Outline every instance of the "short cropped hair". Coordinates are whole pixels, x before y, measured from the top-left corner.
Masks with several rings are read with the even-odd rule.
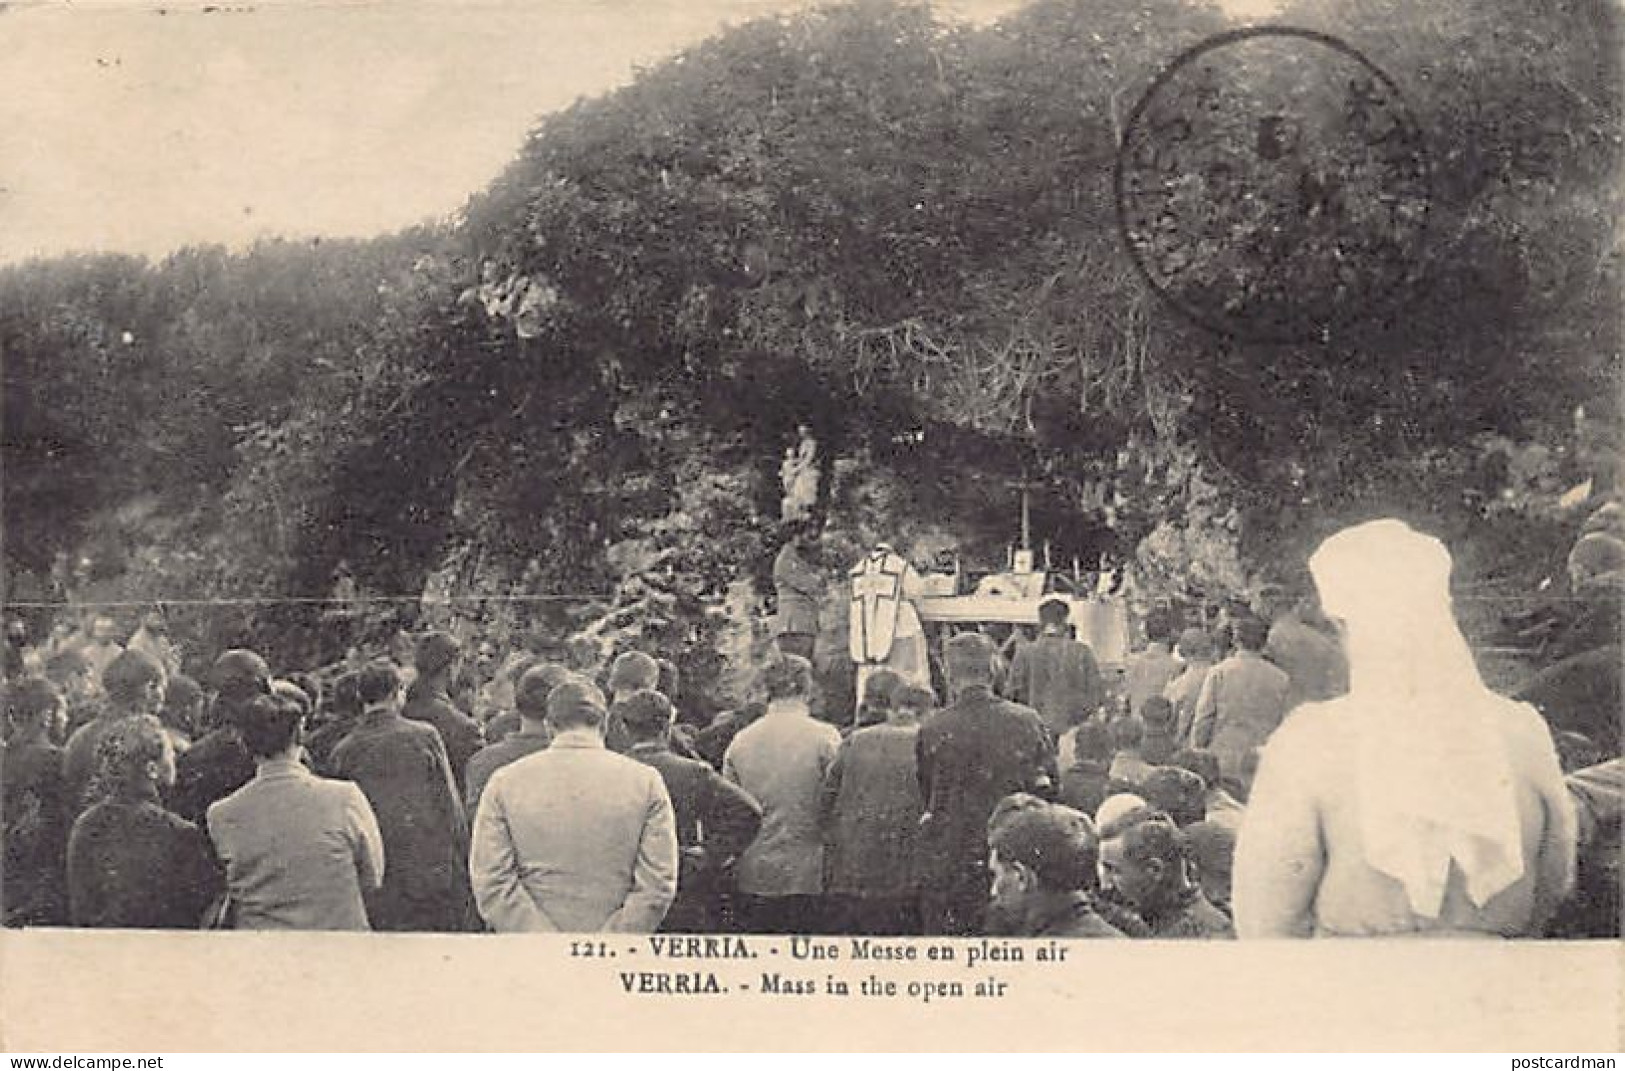
[[[602,725],[606,712],[604,696],[596,686],[587,681],[579,679],[569,679],[554,688],[547,699],[547,721],[557,729],[584,727],[596,728]]]
[[[402,676],[394,663],[385,659],[377,659],[362,667],[357,673],[357,697],[363,707],[374,705],[388,700],[399,691]]]
[[[614,704],[613,711],[633,734],[644,737],[662,732],[670,727],[675,717],[675,709],[669,698],[661,692],[645,689],[632,694]]]
[[[1139,716],[1127,715],[1119,718],[1110,723],[1109,730],[1114,750],[1132,750],[1140,747],[1144,736],[1145,723]]]
[[[237,714],[235,722],[243,741],[251,755],[256,758],[265,758],[281,753],[292,744],[304,719],[304,712],[294,699],[284,696],[262,696],[251,701]]]
[[[1210,750],[1199,748],[1184,748],[1175,753],[1170,760],[1170,764],[1192,772],[1202,779],[1206,788],[1210,789],[1217,786],[1220,776],[1221,768],[1218,756]]]
[[[886,667],[881,667],[873,672],[865,682],[860,702],[864,711],[881,715],[885,715],[896,707],[898,694],[909,684],[898,672]]]
[[[952,637],[944,644],[943,655],[949,679],[958,685],[990,683],[994,677],[995,646],[987,636],[977,632],[964,632]]]
[[[1077,759],[1096,762],[1106,762],[1110,760],[1113,747],[1113,737],[1105,726],[1095,722],[1085,722],[1078,726],[1074,734],[1074,752]]]
[[[1148,612],[1144,621],[1144,628],[1148,642],[1168,642],[1172,640],[1175,628],[1175,620],[1173,612],[1165,607],[1156,607]]]
[[[4,686],[4,706],[6,722],[14,728],[31,725],[43,716],[52,713],[63,701],[62,694],[54,683],[42,676],[29,676]]]
[[[1095,882],[1098,857],[1098,841],[1088,818],[1076,810],[1049,804],[1017,812],[991,833],[990,846],[1002,861],[1022,864],[1032,871],[1041,887],[1057,893],[1089,889]]]
[[[140,701],[148,686],[155,682],[163,686],[166,680],[165,670],[158,661],[142,651],[125,649],[112,660],[102,674],[102,685],[110,703],[115,706],[132,705]]]
[[[441,631],[431,631],[423,636],[415,646],[413,664],[419,678],[431,677],[453,665],[461,653],[461,645],[451,634]]]
[[[810,696],[812,689],[812,666],[807,659],[793,654],[779,653],[762,670],[761,685],[768,702],[785,699],[804,698]]]
[[[1205,630],[1193,627],[1185,629],[1180,635],[1177,646],[1177,653],[1187,661],[1212,659],[1216,647],[1211,634]]]
[[[929,711],[935,707],[937,702],[937,697],[931,689],[917,685],[904,685],[894,698],[894,709],[903,709]]]
[[[608,688],[611,693],[619,693],[658,688],[660,676],[659,665],[652,656],[640,651],[626,651],[616,657],[611,666],[608,679]]]
[[[1248,651],[1259,652],[1267,642],[1268,628],[1262,620],[1250,613],[1234,620],[1231,625],[1231,634],[1237,646]]]
[[[576,677],[574,671],[561,663],[538,660],[517,679],[514,692],[515,708],[522,717],[534,720],[541,720],[546,716],[548,698],[554,689],[566,681]]]

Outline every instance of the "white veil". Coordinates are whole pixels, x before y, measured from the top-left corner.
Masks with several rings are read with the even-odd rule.
[[[1354,708],[1358,743],[1352,756],[1359,794],[1359,822],[1368,864],[1403,884],[1416,914],[1435,919],[1440,913],[1452,862],[1465,874],[1468,897],[1480,906],[1520,878],[1524,869],[1522,840],[1511,764],[1501,718],[1510,702],[1487,689],[1453,615],[1449,591],[1451,558],[1443,544],[1392,519],[1350,527],[1325,541],[1308,562],[1326,611],[1344,623],[1350,667],[1350,692],[1343,701]]]

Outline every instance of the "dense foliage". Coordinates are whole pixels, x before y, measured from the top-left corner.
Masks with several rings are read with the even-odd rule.
[[[468,600],[429,610],[497,638],[537,625],[590,632],[610,647],[632,636],[679,657],[699,682],[717,679],[729,583],[764,579],[775,543],[777,458],[804,421],[822,443],[828,516],[842,547],[879,535],[941,538],[980,566],[996,566],[1014,532],[1018,480],[1034,480],[1038,530],[1060,560],[1137,557],[1146,591],[1216,598],[1289,560],[1331,524],[1378,509],[1400,510],[1467,544],[1478,572],[1545,567],[1509,552],[1552,533],[1555,495],[1584,476],[1572,430],[1578,404],[1610,425],[1618,365],[1619,18],[1604,0],[1450,0],[1421,8],[1379,0],[1298,0],[1281,19],[1344,37],[1394,79],[1424,135],[1433,167],[1428,246],[1411,299],[1398,313],[1312,343],[1254,343],[1211,334],[1172,311],[1137,273],[1118,236],[1112,173],[1126,118],[1155,75],[1185,49],[1230,25],[1219,10],[1180,0],[1117,4],[1041,0],[985,29],[940,23],[925,7],[872,1],[746,23],[648,70],[626,88],[543,119],[510,168],[449,227],[365,243],[184,251],[155,266],[116,256],[29,264],[0,273],[0,352],[5,360],[6,568],[44,577],[57,553],[85,554],[123,597],[326,596],[342,572],[370,595],[414,596],[428,585]],[[211,616],[210,633],[332,656],[320,605],[308,604]],[[417,619],[409,602],[369,622],[378,629]]]

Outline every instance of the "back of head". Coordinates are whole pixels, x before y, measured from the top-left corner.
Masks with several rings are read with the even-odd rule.
[[[270,694],[271,673],[267,662],[254,651],[239,648],[226,651],[217,658],[209,674],[210,684],[220,703],[229,708],[245,704],[255,697]]]
[[[997,651],[991,639],[978,632],[963,632],[952,637],[944,644],[943,653],[945,668],[950,681],[956,689],[970,686],[991,684],[994,678]]]
[[[1176,625],[1174,612],[1165,607],[1157,607],[1148,612],[1144,621],[1145,634],[1148,642],[1171,643],[1173,639]]]
[[[302,717],[309,717],[314,709],[314,702],[306,689],[290,680],[278,679],[272,681],[271,690],[272,696],[284,702],[292,704],[300,711]]]
[[[235,723],[245,745],[252,756],[257,759],[269,758],[285,751],[295,742],[305,717],[303,710],[294,699],[284,696],[262,696],[250,701],[236,714]]]
[[[660,674],[659,666],[655,659],[640,651],[627,651],[617,656],[611,666],[608,681],[609,690],[613,695],[648,689],[652,690],[658,687]]]
[[[864,685],[864,690],[860,702],[866,724],[881,721],[895,708],[898,696],[908,686],[908,682],[898,673],[888,668],[882,667],[871,673]]]
[[[1113,748],[1112,737],[1106,726],[1095,722],[1085,722],[1078,726],[1074,735],[1074,750],[1077,760],[1104,764],[1109,762]]]
[[[1001,798],[995,805],[988,819],[987,832],[989,837],[1016,815],[1031,810],[1050,805],[1043,799],[1028,792],[1016,792]]]
[[[356,691],[358,700],[363,709],[381,704],[390,700],[399,692],[401,684],[401,673],[394,663],[386,659],[375,659],[357,671]]]
[[[1206,788],[1210,789],[1217,786],[1220,776],[1221,768],[1217,754],[1207,749],[1195,748],[1184,748],[1174,754],[1170,761],[1171,765],[1187,770],[1201,778]]]
[[[554,662],[538,662],[525,671],[518,679],[514,695],[515,708],[522,718],[538,721],[546,718],[548,696],[561,684],[576,677],[575,673],[565,665]]]
[[[1167,813],[1178,826],[1182,827],[1203,819],[1206,812],[1206,784],[1200,776],[1187,770],[1173,766],[1161,766],[1154,769],[1141,785],[1141,793],[1149,805]]]
[[[1119,793],[1104,799],[1093,818],[1096,829],[1105,830],[1122,816],[1146,807],[1146,801],[1141,797],[1131,793]]]
[[[413,665],[419,680],[426,680],[451,668],[460,656],[461,646],[455,638],[446,632],[434,631],[426,634],[419,640],[414,650]]]
[[[646,740],[660,736],[670,728],[675,716],[675,710],[668,697],[660,692],[648,689],[635,692],[614,704],[613,710],[633,736],[640,740]]]
[[[1263,620],[1252,614],[1244,614],[1232,622],[1231,627],[1232,639],[1238,648],[1256,653],[1261,651],[1265,645],[1268,635],[1268,627]]]
[[[1215,645],[1211,634],[1201,628],[1186,628],[1180,636],[1177,647],[1178,654],[1187,662],[1212,660],[1215,653]]]
[[[340,675],[333,683],[327,694],[327,709],[336,717],[342,720],[353,717],[361,712],[362,704],[359,693],[360,671],[348,671]]]
[[[112,660],[102,674],[102,687],[116,713],[150,713],[153,711],[138,709],[146,700],[149,686],[155,683],[162,687],[166,679],[165,671],[157,660],[139,650],[123,650]]]
[[[1098,843],[1087,817],[1068,808],[1044,804],[1014,813],[990,835],[990,848],[1006,863],[1023,865],[1034,874],[1041,888],[1054,892],[1070,892],[1088,889],[1095,883]]]
[[[584,680],[569,679],[554,688],[547,700],[547,722],[556,730],[561,731],[578,728],[598,729],[603,726],[606,713],[605,698],[596,686]]]
[[[73,648],[66,648],[54,654],[46,660],[44,668],[45,676],[60,687],[67,687],[77,679],[87,676],[91,667],[81,652]]]
[[[1071,609],[1069,604],[1066,600],[1056,597],[1050,597],[1041,601],[1038,607],[1038,615],[1040,624],[1044,627],[1054,629],[1066,624],[1070,616]]]
[[[1139,714],[1147,729],[1165,731],[1172,726],[1174,719],[1174,710],[1171,702],[1163,696],[1158,695],[1147,698],[1141,706]]]
[[[935,694],[931,689],[917,685],[906,684],[898,692],[894,700],[894,708],[923,716],[935,708],[937,699]]]
[[[13,730],[35,725],[39,720],[55,711],[63,701],[61,691],[49,680],[40,676],[30,676],[6,684],[3,690],[5,718],[8,727]]]
[[[771,702],[780,700],[803,699],[810,697],[812,682],[812,668],[807,659],[793,654],[779,653],[763,667],[761,678],[761,687],[767,701]]]
[[[1145,723],[1139,716],[1128,715],[1116,719],[1110,723],[1109,729],[1114,749],[1118,751],[1130,751],[1138,749],[1141,745],[1144,737]]]
[[[160,761],[169,746],[168,738],[158,718],[149,715],[119,719],[102,736],[97,744],[91,794],[102,799],[151,783],[147,764]]]

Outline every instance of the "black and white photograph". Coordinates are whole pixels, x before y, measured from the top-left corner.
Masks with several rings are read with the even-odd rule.
[[[525,959],[589,1008],[693,1007],[741,1021],[800,997],[1005,1019],[1042,997],[1127,987],[1179,1018],[1216,980],[1124,980],[1090,966],[1393,949],[1466,971],[1520,953],[1617,958],[1622,916],[1622,255],[1625,251],[1625,9],[1613,0],[700,0],[53,2],[0,2],[0,618],[3,640],[3,1028],[43,1052],[51,971],[91,978],[172,946],[208,978],[252,954],[321,962],[324,948],[423,983],[463,956]],[[1618,962],[1566,1004],[1620,1028]],[[369,1007],[340,970],[322,982],[361,1020]],[[1424,1034],[1370,1026],[1369,1047],[1421,1047]],[[1055,1032],[1042,1045],[1090,1049],[1090,1036]]]

